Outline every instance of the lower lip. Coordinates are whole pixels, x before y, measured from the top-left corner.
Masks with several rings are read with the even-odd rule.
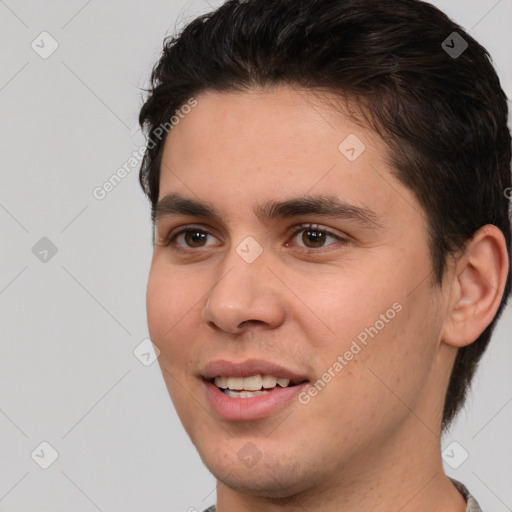
[[[274,390],[262,395],[249,398],[233,398],[223,393],[216,385],[209,381],[203,380],[203,384],[206,390],[206,394],[211,407],[216,414],[224,419],[231,420],[240,420],[244,421],[261,419],[269,416],[283,407],[296,397],[304,388],[308,382],[285,388],[276,387]]]

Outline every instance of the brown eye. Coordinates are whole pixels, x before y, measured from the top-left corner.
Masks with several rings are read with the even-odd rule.
[[[342,243],[347,241],[326,229],[320,229],[318,225],[307,224],[309,225],[300,225],[292,234],[292,238],[295,239],[302,232],[302,236],[300,237],[301,243],[297,246],[307,249],[311,249],[313,250],[334,244],[326,244],[327,239],[329,238]]]
[[[188,230],[181,233],[185,236],[184,237],[185,243],[190,247],[200,247],[204,246],[204,243],[208,235],[206,232],[198,230]]]
[[[183,226],[180,230],[171,232],[165,239],[164,245],[178,251],[186,251],[190,249],[196,249],[210,246],[216,244],[212,241],[216,238],[209,232],[192,225],[193,226]],[[211,237],[211,243],[208,243],[208,237]]]
[[[326,237],[325,232],[315,229],[308,229],[303,231],[302,240],[306,246],[315,248],[323,246],[325,242]],[[311,242],[311,246],[307,245]]]

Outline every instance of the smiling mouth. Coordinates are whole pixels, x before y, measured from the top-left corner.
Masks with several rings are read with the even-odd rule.
[[[220,376],[210,379],[210,382],[216,386],[222,392],[228,396],[234,398],[250,398],[274,392],[277,390],[295,386],[308,381],[293,382],[286,378],[267,375],[256,374],[248,377],[234,377]]]

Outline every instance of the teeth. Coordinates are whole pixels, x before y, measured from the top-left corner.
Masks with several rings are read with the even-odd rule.
[[[216,377],[215,380],[215,385],[221,388],[225,388],[224,389],[228,388],[228,381],[227,377]]]
[[[229,377],[228,379],[227,377],[227,382],[228,386],[227,387],[233,390],[240,390],[244,389],[244,378],[242,377]]]
[[[262,384],[264,388],[274,388],[276,385],[277,381],[277,377],[270,375],[264,375],[262,380]]]
[[[215,378],[214,381],[215,385],[220,388],[239,391],[243,390],[256,392],[263,389],[270,389],[274,388],[278,385],[281,387],[286,387],[290,384],[290,380],[286,378],[281,378],[271,375],[262,375],[259,374],[247,377],[232,377],[220,376]],[[236,396],[241,396],[238,392]]]
[[[243,379],[243,389],[250,391],[253,391],[260,390],[262,386],[262,379],[261,375],[253,375],[255,376],[245,377]]]
[[[233,398],[249,398],[258,396],[269,393],[269,391],[233,391],[229,389],[227,389],[223,392],[227,395]]]

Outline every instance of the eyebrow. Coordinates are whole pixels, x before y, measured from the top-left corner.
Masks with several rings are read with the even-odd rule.
[[[347,203],[335,196],[316,195],[316,196],[307,195],[280,201],[271,200],[255,206],[252,211],[260,219],[266,221],[282,218],[289,218],[304,215],[316,215],[330,217],[338,217],[352,220],[364,227],[378,229],[383,228],[375,212],[366,207],[352,205]],[[180,215],[211,218],[221,222],[222,220],[220,215],[211,203],[186,197],[178,193],[170,193],[159,200],[153,213],[153,223],[162,218]]]

